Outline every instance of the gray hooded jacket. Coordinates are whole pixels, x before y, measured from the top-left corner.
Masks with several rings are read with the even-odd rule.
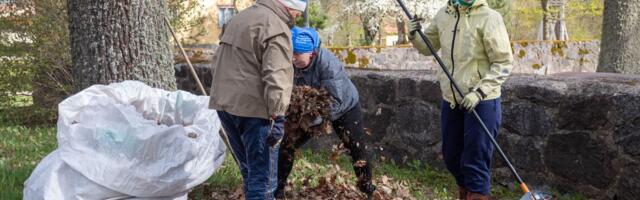
[[[331,120],[336,120],[357,105],[359,101],[359,95],[355,86],[349,78],[341,61],[332,53],[326,49],[320,47],[316,55],[311,62],[309,67],[302,69],[295,68],[294,82],[296,86],[306,85],[315,88],[323,88],[329,92],[333,97],[335,101],[331,106]]]

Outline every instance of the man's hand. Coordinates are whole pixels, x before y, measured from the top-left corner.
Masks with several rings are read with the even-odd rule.
[[[412,37],[416,37],[414,36],[418,30],[422,30],[422,26],[421,23],[425,20],[422,18],[420,18],[416,15],[409,23],[408,28],[409,26],[409,36]]]
[[[270,121],[271,123],[270,130],[269,134],[267,138],[267,144],[272,147],[279,145],[282,140],[284,136],[284,124],[286,120],[287,119],[283,116],[277,116],[273,117]]]
[[[475,91],[472,91],[464,96],[464,98],[461,103],[461,104],[466,110],[471,111],[477,106],[482,99],[482,95]]]
[[[270,118],[271,120],[275,120],[279,118],[279,115],[275,114],[271,114]]]
[[[318,117],[317,117],[311,122],[310,127],[318,126],[318,125],[322,124],[323,120],[319,115]]]

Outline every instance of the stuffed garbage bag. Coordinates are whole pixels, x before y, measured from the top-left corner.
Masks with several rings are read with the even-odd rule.
[[[192,188],[204,182],[221,166],[224,159],[226,148],[218,133],[222,127],[215,111],[208,108],[208,97],[195,95],[182,91],[170,92],[153,88],[135,80],[107,85],[96,85],[66,99],[59,104],[59,116],[57,124],[58,148],[40,163],[25,183],[24,199],[145,199],[186,199],[186,193]]]

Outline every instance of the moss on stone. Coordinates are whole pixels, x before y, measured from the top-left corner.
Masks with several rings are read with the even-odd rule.
[[[524,49],[520,49],[519,54],[518,52],[518,57],[521,59],[525,57],[526,55],[526,51]]]
[[[551,51],[553,55],[558,55],[562,57],[565,57],[564,48],[567,48],[567,45],[565,41],[554,41],[552,45]]]
[[[533,64],[532,67],[533,69],[538,70],[542,68],[542,65],[540,64]]]
[[[345,60],[345,64],[351,65],[356,63],[357,59],[356,55],[354,54],[352,49],[348,49],[347,52],[347,58]]]
[[[359,58],[358,60],[359,66],[358,64],[359,68],[367,68],[369,63],[369,59],[365,57],[361,57],[363,58]]]
[[[580,66],[583,66],[588,63],[592,63],[592,61],[587,59],[583,57],[581,57],[578,61]]]
[[[578,55],[583,56],[589,54],[590,52],[589,50],[581,48],[579,48]]]

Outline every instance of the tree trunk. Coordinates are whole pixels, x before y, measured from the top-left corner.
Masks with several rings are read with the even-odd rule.
[[[549,0],[541,0],[543,13],[542,28],[542,40],[552,40],[553,32],[553,22],[550,10]]]
[[[564,41],[569,40],[568,32],[566,27],[565,18],[565,10],[566,2],[562,1],[563,5],[558,7],[559,10],[557,22],[556,20],[555,25],[555,29],[554,27],[555,33],[555,39],[558,40],[562,40]]]
[[[365,42],[364,40],[364,45],[375,45],[376,40],[378,33],[378,27],[376,26],[370,20],[372,19],[370,19],[365,16],[364,16],[360,18],[364,20],[362,21],[363,25],[364,35]]]
[[[398,34],[398,39],[397,44],[408,44],[408,36],[407,32],[406,23],[404,19],[401,15],[400,17],[396,17],[396,23]]]
[[[385,44],[383,38],[384,31],[383,30],[382,26],[379,26],[378,33],[378,40],[377,45],[379,45],[384,46]]]
[[[598,72],[607,72],[631,74],[640,74],[640,51],[637,50],[640,46],[640,37],[636,36],[640,29],[640,15],[637,14],[640,12],[640,0],[628,0],[624,1],[606,0],[605,5],[603,24],[603,32],[600,57],[598,68]]]
[[[176,90],[176,84],[173,64],[174,64],[168,29],[164,21],[166,6],[165,1],[151,0],[133,0],[123,1],[101,0],[68,0],[69,25],[71,50],[73,65],[73,74],[76,81],[75,90],[79,91],[94,84],[106,84],[128,80],[136,80],[141,81],[153,87],[169,90]]]

